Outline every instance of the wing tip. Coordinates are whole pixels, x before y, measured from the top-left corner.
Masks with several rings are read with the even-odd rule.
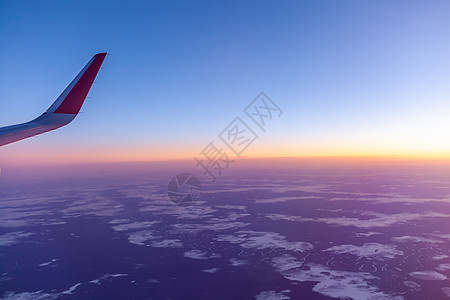
[[[92,57],[94,58],[103,58],[108,54],[105,52],[101,52],[103,53],[97,53],[97,54]]]
[[[66,89],[63,93],[64,97],[62,101],[53,113],[58,114],[78,114],[93,83],[102,64],[107,53],[99,53],[95,55],[90,61]]]

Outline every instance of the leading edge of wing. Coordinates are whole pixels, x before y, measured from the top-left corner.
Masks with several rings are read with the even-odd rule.
[[[48,109],[39,117],[29,122],[0,128],[0,146],[6,145],[18,141],[59,128],[68,124],[76,117],[80,110],[100,68],[105,58],[106,53],[97,53],[91,59],[64,91]]]

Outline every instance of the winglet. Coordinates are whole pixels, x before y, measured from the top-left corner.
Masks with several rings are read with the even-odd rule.
[[[81,108],[98,72],[104,60],[107,53],[99,53],[94,55],[88,63],[72,82],[55,102],[60,105],[53,111],[48,111],[49,113],[62,114],[78,114]]]
[[[70,123],[77,115],[80,109],[105,58],[106,53],[99,53],[92,57],[92,58],[63,92],[49,108],[48,110],[35,119],[28,122],[4,127],[0,128],[0,146],[6,145],[18,141],[47,132],[57,129]]]

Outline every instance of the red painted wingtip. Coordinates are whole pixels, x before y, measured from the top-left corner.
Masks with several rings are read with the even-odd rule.
[[[106,53],[99,53],[95,55],[94,54],[93,58],[103,58],[108,54]]]
[[[67,114],[78,114],[81,108],[98,72],[104,60],[106,53],[99,53],[94,55],[91,62],[87,68],[72,88],[63,101],[60,106],[56,109],[54,113]]]

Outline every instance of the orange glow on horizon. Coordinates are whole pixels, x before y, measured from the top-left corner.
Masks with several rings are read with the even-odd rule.
[[[11,165],[53,165],[138,162],[143,162],[193,160],[194,157],[198,157],[203,148],[196,145],[184,145],[180,143],[153,145],[145,144],[134,146],[118,144],[104,145],[79,145],[75,146],[58,144],[50,146],[37,139],[32,139],[27,142],[17,143],[0,148],[0,167]],[[242,157],[234,157],[232,151],[217,142],[217,146],[227,153],[231,159],[242,160],[283,158],[284,159],[294,159],[317,161],[321,160],[326,161],[368,162],[391,161],[431,161],[445,163],[450,160],[450,151],[433,151],[426,149],[388,146],[382,147],[378,145],[353,145],[344,141],[338,142],[329,141],[304,144],[300,141],[293,141],[288,145],[281,142],[263,143],[252,144],[244,153]]]
[[[122,150],[92,149],[84,149],[80,147],[80,149],[71,149],[72,151],[57,149],[50,151],[39,150],[30,152],[24,148],[17,151],[10,149],[0,150],[0,163],[3,165],[55,165],[78,164],[142,162],[170,161],[193,160],[194,156],[199,157],[200,150],[193,147],[184,149],[183,154],[175,149],[171,151],[161,149],[152,151],[132,150],[120,149]],[[446,163],[450,163],[450,153],[420,153],[381,152],[331,151],[306,151],[302,152],[278,151],[264,151],[260,148],[255,151],[249,151],[247,155],[240,157],[231,156],[231,153],[227,152],[233,160],[265,160],[276,159],[287,160],[334,161],[361,162],[370,163],[368,162],[391,161],[405,162],[412,161],[430,161]]]

